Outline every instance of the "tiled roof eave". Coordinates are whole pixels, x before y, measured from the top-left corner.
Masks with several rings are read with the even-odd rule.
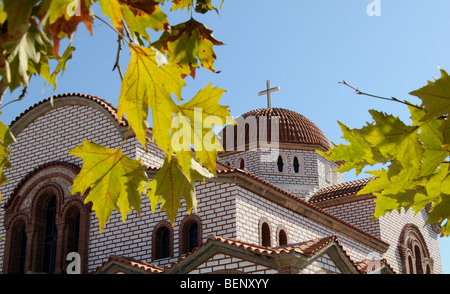
[[[333,229],[341,228],[341,233],[353,235],[355,234],[360,236],[359,240],[372,247],[383,252],[387,250],[390,245],[377,237],[339,218],[315,205],[304,200],[270,183],[259,178],[254,175],[239,169],[228,169],[230,170],[218,171],[218,179],[210,179],[219,181],[226,177],[239,177],[244,179],[253,181],[262,185],[266,186],[268,190],[273,191],[276,195],[269,197],[270,193],[259,193],[264,197],[283,206],[286,206],[293,210],[297,209],[297,212],[308,218],[313,219],[324,225],[329,226],[331,221]],[[246,182],[239,181],[240,185],[251,191],[257,191],[256,185],[254,185],[249,181],[247,185],[241,185]],[[288,204],[289,198],[294,206]],[[284,196],[281,198],[278,196]]]
[[[118,127],[124,127],[128,126],[128,120],[124,117],[118,119],[118,113],[117,108],[110,103],[105,100],[95,96],[77,93],[68,93],[56,95],[40,101],[31,106],[14,119],[10,124],[11,130],[13,130],[13,134],[16,128],[19,133],[25,126],[19,126],[19,122],[21,124],[30,119],[30,117],[34,119],[36,115],[40,115],[53,109],[57,104],[65,106],[68,105],[86,105],[86,103],[92,103],[101,109],[108,113],[112,120],[114,120]],[[76,103],[69,102],[71,98],[79,99],[79,102],[74,102]],[[32,121],[28,121],[26,124],[30,123]],[[54,101],[52,106],[51,101]]]

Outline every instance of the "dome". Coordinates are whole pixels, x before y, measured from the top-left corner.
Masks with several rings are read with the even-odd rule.
[[[320,146],[318,147],[327,150],[331,148],[331,146],[328,140],[324,134],[314,123],[304,116],[291,110],[280,108],[263,108],[250,111],[242,115],[242,119],[246,119],[252,116],[256,118],[258,123],[258,131],[259,129],[259,117],[267,117],[268,141],[270,141],[270,124],[271,117],[279,117],[279,142],[292,144],[293,143]],[[226,129],[233,126],[227,126],[222,133],[223,141],[226,142]],[[245,142],[248,143],[249,137],[248,126],[245,132]],[[234,134],[235,138],[234,143],[238,142],[237,137],[236,126],[234,126],[235,130]]]

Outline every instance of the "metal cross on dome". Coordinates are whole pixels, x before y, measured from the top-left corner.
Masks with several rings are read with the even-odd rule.
[[[267,95],[267,100],[268,108],[271,108],[271,93],[280,90],[280,88],[279,86],[271,88],[271,81],[269,80],[267,80],[267,89],[258,93],[259,96],[266,95]]]

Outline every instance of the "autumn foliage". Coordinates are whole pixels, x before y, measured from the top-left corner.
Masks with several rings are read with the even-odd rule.
[[[228,108],[218,103],[225,90],[208,85],[190,100],[182,96],[182,88],[187,86],[185,79],[188,75],[195,79],[195,72],[200,66],[213,73],[216,56],[212,47],[224,44],[212,37],[212,30],[194,19],[193,13],[219,12],[209,0],[31,0],[7,0],[0,3],[0,46],[3,51],[0,57],[0,72],[3,84],[11,90],[21,87],[26,88],[33,74],[40,75],[56,88],[56,76],[64,71],[66,62],[71,59],[75,48],[70,44],[62,51],[59,42],[65,38],[71,38],[80,24],[84,24],[90,34],[94,34],[94,21],[101,21],[108,24],[117,34],[120,41],[127,44],[131,52],[131,58],[122,82],[118,111],[119,117],[126,116],[130,126],[129,135],[133,134],[145,149],[148,139],[148,116],[151,109],[153,125],[152,133],[155,140],[167,158],[153,181],[147,178],[146,167],[138,160],[127,157],[120,149],[111,149],[93,142],[84,140],[69,153],[84,160],[81,170],[75,179],[72,188],[72,194],[87,195],[85,201],[92,203],[102,231],[114,209],[120,211],[124,222],[129,211],[135,210],[140,213],[142,192],[149,196],[153,210],[159,203],[173,224],[183,197],[186,202],[188,211],[196,208],[195,182],[216,175],[217,153],[222,149],[216,138],[205,142],[204,138],[214,137],[212,126],[204,123],[208,116],[215,116],[214,125],[224,125],[229,115]],[[0,125],[3,136],[0,167],[9,167],[9,144],[15,140],[7,125]],[[169,22],[166,14],[160,7],[164,4],[171,5],[171,10],[185,10],[188,17],[186,22],[172,26]],[[152,40],[148,31],[162,31],[159,40]],[[91,8],[97,1],[103,15],[95,15]],[[52,71],[49,63],[57,59],[57,65]],[[0,175],[1,183],[8,180]],[[201,116],[193,114],[200,109]],[[109,23],[104,19],[105,15],[110,19]],[[180,138],[184,139],[185,143],[180,144]]]

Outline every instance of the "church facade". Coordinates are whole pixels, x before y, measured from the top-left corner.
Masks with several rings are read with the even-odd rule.
[[[193,273],[321,274],[326,273],[361,274],[383,273],[387,274],[442,273],[439,245],[439,226],[425,224],[428,216],[426,210],[414,216],[413,212],[391,213],[375,221],[371,221],[375,205],[373,195],[355,195],[370,179],[345,182],[342,175],[334,172],[337,163],[327,161],[315,151],[331,148],[328,140],[315,124],[302,115],[290,110],[269,107],[248,112],[241,117],[246,123],[253,119],[258,129],[268,130],[271,122],[277,118],[279,135],[275,149],[271,137],[252,141],[250,132],[241,132],[226,128],[221,134],[227,147],[217,165],[217,177],[196,184],[198,204],[197,212],[188,216],[184,203],[172,227],[158,207],[152,214],[149,200],[143,195],[141,216],[131,212],[124,223],[119,212],[113,212],[101,235],[98,229],[98,222],[89,203],[85,204],[82,197],[70,194],[72,182],[81,168],[82,160],[67,153],[84,139],[94,141],[107,147],[118,148],[126,136],[128,125],[125,119],[118,118],[116,107],[97,97],[80,94],[67,94],[54,97],[52,106],[49,99],[39,102],[18,116],[11,124],[11,129],[18,141],[11,146],[11,168],[4,170],[8,182],[1,187],[0,270],[4,273],[82,273],[105,274],[125,273],[158,274]],[[148,167],[147,172],[151,180],[163,162],[163,153],[153,143],[145,151],[134,137],[127,137],[121,148],[128,157],[141,159]],[[242,141],[242,146],[233,144]]]

